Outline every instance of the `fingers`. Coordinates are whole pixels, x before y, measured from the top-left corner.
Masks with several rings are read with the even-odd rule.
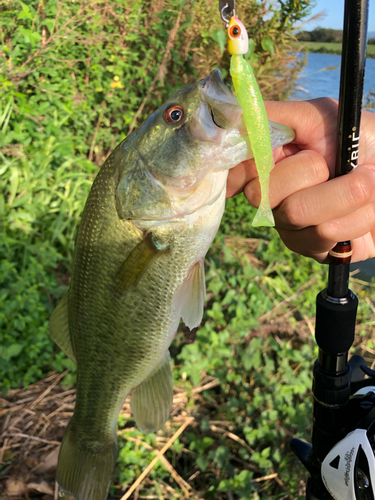
[[[259,182],[257,181],[258,175],[254,159],[253,159],[242,162],[230,170],[228,176],[226,197],[229,198],[243,191],[247,184],[255,179],[259,187]],[[295,146],[291,145],[294,151],[290,152],[290,150],[284,151],[285,145],[284,147],[280,147],[273,151],[273,155],[275,163],[285,158],[291,154],[296,154]]]
[[[349,215],[349,216],[326,222],[317,226],[311,226],[301,230],[296,231],[277,228],[279,234],[285,245],[293,251],[305,256],[313,258],[322,264],[328,261],[328,251],[333,248],[337,242],[342,241],[351,240],[353,249],[352,262],[362,261],[375,256],[375,204],[371,204],[356,211]]]
[[[226,196],[228,198],[233,196],[243,191],[244,187],[250,181],[258,176],[255,164],[255,161],[253,159],[242,162],[235,167],[229,171],[227,183],[227,187]]]
[[[270,120],[291,126],[296,131],[296,136],[292,143],[284,146],[274,151],[275,163],[294,155],[303,150],[313,150],[324,157],[332,176],[334,171],[336,136],[337,114],[337,102],[329,98],[323,98],[304,102],[266,102],[267,115]],[[244,189],[245,185],[257,177],[254,160],[249,160],[238,165],[229,172],[227,188],[227,198],[237,194]]]
[[[313,151],[302,151],[296,154],[278,162],[272,171],[270,177],[270,204],[273,209],[278,206],[294,193],[299,193],[318,184],[325,182],[329,178],[329,173],[327,165],[323,157]],[[258,177],[256,177],[246,184],[244,191],[245,195],[252,206],[259,206],[261,197],[260,187]],[[303,202],[303,196],[292,199],[297,203],[298,201]]]
[[[296,192],[283,201],[274,213],[279,228],[284,229],[298,230],[310,226],[314,226],[348,216],[353,212],[375,201],[375,171],[368,167],[362,166],[357,168],[347,175],[336,178],[324,183]],[[346,239],[353,238],[348,235]],[[332,238],[337,238],[336,233]]]
[[[272,102],[270,101],[265,103],[268,117],[270,120],[286,124],[290,126],[295,130],[296,134],[293,144],[297,144],[300,149],[312,149],[325,157],[332,175],[334,170],[337,126],[338,103],[333,99],[325,98],[301,102]]]
[[[353,262],[366,259],[375,256],[375,176],[368,166],[358,167],[358,168],[350,174],[330,181],[322,185],[305,190],[302,195],[310,204],[308,212],[306,203],[298,198],[299,193],[290,197],[279,208],[274,211],[277,229],[284,243],[292,250],[305,256],[312,257],[320,262],[326,262],[328,252],[338,241],[353,240]]]

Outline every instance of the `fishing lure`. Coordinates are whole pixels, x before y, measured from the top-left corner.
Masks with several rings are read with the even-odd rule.
[[[234,85],[237,99],[243,110],[244,120],[259,177],[261,189],[261,202],[253,221],[252,226],[275,226],[273,214],[269,202],[269,177],[274,164],[268,120],[263,99],[251,66],[242,55],[247,54],[249,43],[248,36],[245,25],[233,14],[227,28],[228,50],[231,55],[230,72]]]

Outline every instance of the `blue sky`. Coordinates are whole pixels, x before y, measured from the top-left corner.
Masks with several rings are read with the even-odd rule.
[[[317,0],[316,5],[313,9],[312,14],[316,14],[321,11],[325,11],[325,16],[315,21],[313,21],[305,25],[303,29],[310,31],[319,26],[326,28],[342,29],[343,25],[344,0]],[[375,31],[375,0],[369,0],[369,19],[368,28],[370,32]]]

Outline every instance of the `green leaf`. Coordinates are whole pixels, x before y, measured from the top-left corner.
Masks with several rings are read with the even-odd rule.
[[[11,171],[10,184],[8,202],[9,206],[12,206],[14,200],[16,195],[19,181],[19,177],[17,168],[15,167],[11,167]]]
[[[261,44],[261,45],[264,51],[268,51],[269,52],[271,57],[273,57],[274,51],[274,45],[270,37],[269,37],[262,39]]]
[[[4,359],[8,361],[13,357],[18,356],[22,350],[24,346],[21,344],[11,344],[10,346],[2,348],[2,352],[1,350],[0,353]]]
[[[212,30],[211,35],[211,37],[219,46],[221,53],[223,53],[225,47],[226,41],[226,34],[224,30],[223,29],[220,29],[216,30]]]
[[[254,40],[253,39],[249,39],[249,48],[248,52],[249,56],[253,53],[254,53],[255,47],[256,45]]]
[[[24,3],[21,1],[20,0],[21,7],[22,5],[22,9],[20,12],[17,17],[17,19],[23,19],[27,18],[32,20],[33,18],[32,14],[31,14],[29,6]]]
[[[207,468],[210,462],[208,458],[207,457],[203,455],[199,455],[196,459],[196,463],[200,469],[204,472]]]
[[[0,216],[4,215],[5,213],[5,202],[3,194],[0,194]]]
[[[0,127],[2,127],[2,132],[5,133],[10,117],[12,113],[14,101],[12,96],[10,96],[10,97],[3,113],[1,114],[0,119]]]
[[[50,32],[51,32],[54,25],[55,21],[54,19],[46,19],[41,22],[41,25],[45,25]]]

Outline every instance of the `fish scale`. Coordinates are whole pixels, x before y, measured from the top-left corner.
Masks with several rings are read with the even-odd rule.
[[[207,218],[214,221],[212,229],[205,227],[203,242],[197,238],[198,226],[175,222],[161,226],[157,231],[162,240],[172,241],[168,260],[160,258],[152,269],[145,272],[144,281],[148,286],[139,286],[118,298],[110,291],[114,276],[132,249],[142,237],[130,221],[110,217],[115,208],[114,191],[114,166],[110,160],[103,166],[88,200],[78,238],[69,303],[71,336],[75,339],[74,348],[77,361],[77,402],[72,426],[80,428],[80,437],[76,439],[80,448],[93,450],[99,442],[113,443],[114,428],[119,411],[128,392],[142,382],[168,348],[178,325],[179,317],[172,318],[170,313],[175,292],[195,263],[197,253],[206,252],[217,230],[221,218],[222,202],[218,214],[212,218],[212,214],[218,208],[214,205],[207,214]],[[105,350],[103,350],[101,337],[105,330]],[[64,488],[64,479],[57,475],[58,482]],[[99,201],[98,192],[104,198]],[[108,246],[111,250],[108,260]],[[80,322],[74,321],[79,316]],[[95,297],[91,292],[95,289]]]

